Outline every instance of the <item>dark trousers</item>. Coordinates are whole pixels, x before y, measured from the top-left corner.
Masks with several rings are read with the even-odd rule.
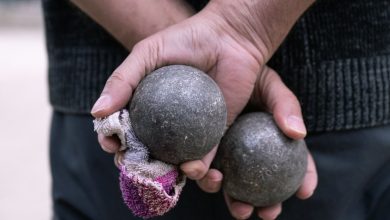
[[[306,140],[316,162],[319,176],[319,185],[313,197],[304,201],[292,198],[284,202],[282,215],[278,219],[285,220],[390,220],[390,125],[367,129],[310,135]],[[126,207],[122,201],[118,184],[118,171],[113,162],[113,156],[103,152],[97,142],[97,137],[93,130],[92,117],[85,115],[72,115],[53,112],[50,140],[50,159],[53,182],[52,191],[54,210],[54,219],[67,220],[92,219],[97,220],[129,220],[136,219]],[[221,193],[209,194],[202,192],[193,181],[188,181],[183,193],[176,207],[164,216],[155,219],[166,220],[170,219],[191,220],[232,219],[226,207]]]

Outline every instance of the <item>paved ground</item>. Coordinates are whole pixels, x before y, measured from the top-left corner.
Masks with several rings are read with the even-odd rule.
[[[0,146],[0,220],[19,220],[30,219],[45,220],[50,219],[51,214],[50,193],[50,184],[48,160],[48,133],[50,114],[50,109],[47,96],[46,73],[46,57],[42,30],[39,26],[31,28],[19,27],[8,27],[0,26],[0,135],[1,139]]]

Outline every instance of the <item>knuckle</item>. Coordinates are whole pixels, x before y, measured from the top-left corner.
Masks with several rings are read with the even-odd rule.
[[[145,72],[148,73],[155,69],[164,64],[163,47],[162,39],[156,36],[154,36],[154,37],[143,40],[136,44],[133,48],[132,55],[134,55],[136,59],[135,60],[141,65],[145,67]]]
[[[126,82],[126,78],[125,75],[121,72],[117,70],[115,70],[112,74],[107,81],[107,84],[114,84],[118,82],[120,82],[121,83]]]
[[[292,103],[293,103],[295,104],[300,102],[298,100],[294,93],[291,92],[293,91],[287,90],[285,96],[286,100],[288,100]]]
[[[210,184],[209,184],[207,180],[198,180],[200,181],[196,181],[198,182],[198,186],[204,191],[208,193],[212,193],[216,192],[215,190],[216,187]]]
[[[125,88],[127,87],[130,91],[133,91],[133,88],[135,88],[134,83],[132,80],[127,77],[126,76],[125,74],[118,70],[115,70],[112,74],[107,80],[106,83],[105,88],[102,93],[106,93],[107,91],[107,89],[118,87]]]

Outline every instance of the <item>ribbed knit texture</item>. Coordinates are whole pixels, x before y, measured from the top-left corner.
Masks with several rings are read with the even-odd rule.
[[[49,65],[49,87],[50,101],[55,110],[71,113],[89,113],[94,103],[98,98],[104,86],[107,79],[115,69],[127,56],[130,53],[123,47],[101,27],[67,0],[43,0],[44,15],[46,30],[46,36]]]
[[[352,129],[383,125],[390,123],[390,5],[388,0],[318,0],[297,23],[285,41],[268,64],[279,73],[286,84],[297,96],[301,103],[308,132],[316,132]],[[128,52],[100,27],[78,9],[65,0],[43,0],[45,15],[47,42],[49,58],[49,82],[51,103],[56,110],[74,113],[88,113],[99,95],[109,75],[127,56]],[[193,6],[202,7],[206,1],[189,1]]]
[[[330,131],[352,129],[382,125],[390,123],[390,88],[390,5],[388,0],[320,0],[301,18],[280,48],[269,63],[281,76],[290,89],[296,94],[301,103],[306,125],[310,132]]]
[[[114,51],[95,48],[84,48],[82,49],[75,48],[71,49],[64,49],[57,55],[49,57],[49,63],[54,63],[57,65],[49,65],[50,102],[54,107],[57,110],[73,113],[85,113],[89,112],[93,104],[98,98],[108,77],[112,72],[125,58],[125,57],[121,51]]]

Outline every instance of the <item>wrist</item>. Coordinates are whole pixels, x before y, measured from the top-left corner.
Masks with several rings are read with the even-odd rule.
[[[206,9],[211,11],[216,15],[221,18],[229,29],[252,43],[264,57],[265,62],[268,60],[280,45],[294,24],[303,13],[315,0],[290,0],[292,1],[279,0],[211,0],[207,8]]]

